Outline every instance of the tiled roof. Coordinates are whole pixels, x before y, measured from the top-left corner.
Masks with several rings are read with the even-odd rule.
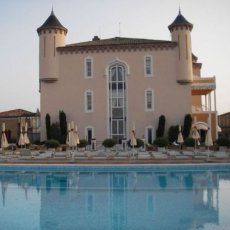
[[[39,34],[41,30],[46,29],[61,29],[65,31],[66,33],[67,31],[67,30],[60,22],[55,15],[52,9],[51,15],[47,18],[47,19],[42,26],[37,29],[37,31]]]
[[[19,109],[14,109],[16,110],[12,110],[1,112],[0,113],[0,118],[15,117],[29,116],[33,116],[37,113],[33,113],[25,110]]]
[[[98,49],[105,47],[113,48],[122,47],[136,47],[136,48],[144,46],[144,47],[149,46],[162,46],[173,47],[177,44],[175,42],[162,40],[154,40],[150,39],[134,38],[117,37],[106,39],[99,39],[98,37],[94,37],[92,41],[83,42],[66,45],[65,47],[60,47],[57,49],[61,51],[64,50],[69,50],[82,49],[82,50],[90,48],[100,48]]]
[[[105,39],[99,40],[101,39],[97,39],[90,41],[73,44],[67,45],[68,46],[80,46],[97,45],[111,45],[132,44],[146,44],[167,43],[171,43],[170,41],[158,40],[147,39],[137,38],[131,38],[119,37],[115,37],[113,38]]]
[[[187,26],[191,29],[193,28],[193,24],[192,24],[185,19],[185,18],[181,13],[181,11],[179,11],[179,13],[175,20],[174,19],[173,23],[168,26],[168,27],[170,31],[175,27],[180,26]]]

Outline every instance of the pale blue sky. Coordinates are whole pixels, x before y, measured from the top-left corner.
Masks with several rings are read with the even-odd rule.
[[[230,105],[229,101],[230,95],[230,67],[230,28],[229,24],[230,18],[230,0],[224,0],[115,0],[38,0],[0,0],[0,26],[1,30],[0,41],[1,46],[0,57],[0,112],[19,108],[31,111],[35,111],[39,108],[38,59],[38,37],[36,29],[43,24],[50,14],[53,5],[55,15],[68,30],[66,41],[67,43],[72,43],[91,40],[95,34],[102,38],[107,38],[119,36],[119,22],[120,24],[120,35],[124,37],[131,37],[170,40],[170,33],[167,26],[174,20],[178,13],[179,5],[180,5],[183,16],[190,22],[194,24],[192,35],[192,41],[193,53],[198,57],[198,61],[203,63],[202,75],[207,77],[216,76],[217,86],[217,108],[220,113],[230,112]]]

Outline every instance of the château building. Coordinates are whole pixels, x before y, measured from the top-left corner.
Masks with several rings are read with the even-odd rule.
[[[103,39],[96,36],[90,41],[68,44],[64,43],[68,30],[59,21],[52,10],[51,14],[44,23],[37,30],[39,38],[39,69],[40,91],[41,133],[41,141],[46,139],[45,117],[47,113],[51,116],[51,122],[58,121],[59,111],[65,111],[68,121],[73,121],[77,124],[80,138],[87,138],[90,142],[93,137],[100,141],[110,137],[119,140],[125,138],[129,139],[133,122],[135,123],[136,137],[145,139],[149,144],[155,139],[160,115],[164,115],[166,119],[166,132],[171,125],[183,125],[185,115],[190,113],[199,128],[210,127],[212,131],[212,136],[215,141],[217,134],[217,120],[215,88],[216,89],[215,77],[201,77],[201,63],[197,62],[197,58],[192,52],[192,43],[191,36],[193,25],[179,12],[175,19],[168,27],[171,34],[171,40],[160,40],[137,38],[116,37]]]

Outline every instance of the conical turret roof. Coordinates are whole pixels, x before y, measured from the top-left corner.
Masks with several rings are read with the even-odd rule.
[[[174,27],[181,26],[187,26],[191,31],[193,27],[193,24],[187,21],[183,15],[182,15],[180,10],[179,9],[179,13],[175,20],[174,19],[173,23],[168,26],[169,30],[171,31]]]
[[[62,25],[55,15],[52,9],[50,16],[47,19],[42,26],[37,29],[37,31],[39,34],[41,30],[46,29],[61,29],[65,31],[67,33],[68,30]]]

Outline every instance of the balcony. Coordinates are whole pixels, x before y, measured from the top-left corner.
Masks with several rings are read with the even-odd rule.
[[[195,76],[194,75],[193,80],[191,85],[191,89],[192,95],[206,95],[210,93],[216,89],[216,81],[215,76],[213,77],[203,78]]]

